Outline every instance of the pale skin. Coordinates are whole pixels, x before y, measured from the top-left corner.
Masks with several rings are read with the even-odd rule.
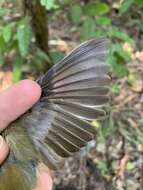
[[[34,105],[40,97],[41,93],[41,90],[39,85],[33,81],[29,80],[22,80],[5,91],[4,90],[1,94],[0,92],[0,131],[8,126],[8,124],[15,120],[16,119]],[[36,188],[33,190],[52,190],[52,179],[49,170],[45,165],[41,164],[39,167],[38,180]],[[2,164],[8,155],[9,149],[8,145],[0,135],[0,164]]]

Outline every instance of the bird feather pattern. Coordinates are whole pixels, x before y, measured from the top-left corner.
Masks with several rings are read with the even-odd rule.
[[[90,122],[94,119],[101,119],[105,117],[105,112],[103,107],[109,100],[109,90],[110,78],[108,74],[109,70],[109,67],[106,63],[109,41],[105,39],[98,39],[100,40],[93,39],[82,44],[74,50],[60,62],[56,64],[46,73],[37,80],[37,83],[41,86],[42,94],[40,99],[30,110],[17,120],[1,133],[9,144],[10,148],[10,153],[7,159],[0,169],[0,190],[32,190],[36,184],[37,165],[42,162],[46,164],[49,168],[54,170],[59,169],[63,166],[66,158],[73,155],[74,153],[78,151],[94,138],[95,131]],[[9,171],[11,174],[11,179],[7,182]],[[16,179],[14,175],[18,176]]]

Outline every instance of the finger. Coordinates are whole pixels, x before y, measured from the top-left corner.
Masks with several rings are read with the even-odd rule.
[[[1,136],[0,137],[0,164],[2,164],[2,163],[5,159],[9,151],[9,148],[7,144]]]
[[[35,82],[30,80],[22,80],[5,91],[0,94],[0,130],[4,129],[9,123],[13,121],[25,112],[40,98],[41,92],[40,86]]]
[[[52,190],[53,183],[51,175],[49,170],[44,164],[40,164],[39,166],[39,170],[37,171],[39,171],[37,175],[38,179],[36,187],[34,190]]]

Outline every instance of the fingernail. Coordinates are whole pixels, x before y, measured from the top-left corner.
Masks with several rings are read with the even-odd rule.
[[[41,172],[48,173],[53,179],[53,173],[45,164],[41,163],[40,163],[38,167],[39,167],[39,171]]]
[[[2,136],[0,136],[0,150],[2,148],[3,144],[4,141]]]
[[[42,163],[39,164],[39,169],[44,172],[48,172],[49,174],[50,170]]]

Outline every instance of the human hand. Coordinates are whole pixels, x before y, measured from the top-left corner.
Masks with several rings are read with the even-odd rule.
[[[38,84],[30,80],[23,80],[14,85],[10,88],[4,92],[0,93],[0,131],[7,127],[9,123],[10,123],[15,120],[21,115],[25,112],[36,103],[36,101],[40,98],[41,92],[41,90]],[[47,167],[42,164],[39,167],[40,174],[39,172],[38,176],[38,180],[37,185],[35,190],[52,190],[52,179],[50,175],[50,173]],[[0,164],[2,164],[6,157],[9,151],[9,148],[7,144],[1,136],[0,137]]]

